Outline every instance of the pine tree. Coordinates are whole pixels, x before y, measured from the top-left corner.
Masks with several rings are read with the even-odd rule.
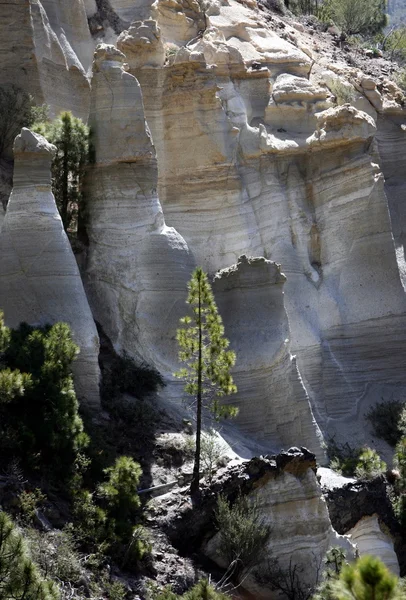
[[[221,397],[235,393],[237,390],[229,370],[234,366],[236,357],[234,352],[227,350],[229,342],[224,336],[224,328],[207,275],[201,268],[196,268],[188,285],[188,294],[186,302],[192,307],[192,316],[186,316],[180,320],[184,327],[177,330],[177,339],[179,346],[179,360],[187,365],[174,375],[186,381],[185,391],[194,398],[196,405],[196,443],[193,473],[191,488],[191,495],[196,496],[199,491],[199,485],[202,421],[202,412],[204,407],[208,408],[215,419],[237,415],[236,407],[222,405],[219,401]]]
[[[42,579],[36,566],[28,556],[27,549],[21,534],[17,530],[13,523],[6,513],[0,511],[0,600],[58,600],[60,596],[56,587],[52,582]]]
[[[75,117],[69,112],[62,112],[58,118],[51,122],[37,123],[32,129],[44,136],[47,140],[56,146],[57,150],[52,165],[53,191],[65,230],[74,227],[74,221],[76,210],[78,219],[83,212],[83,180],[85,168],[88,161],[89,149],[89,129],[80,119]]]
[[[344,566],[337,581],[332,582],[329,599],[340,600],[399,600],[402,596],[400,589],[398,578],[390,572],[387,568],[378,558],[370,556],[364,556],[352,565]]]

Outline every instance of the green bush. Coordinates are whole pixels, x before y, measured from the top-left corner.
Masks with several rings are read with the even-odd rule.
[[[7,462],[18,457],[23,468],[49,469],[54,475],[62,479],[71,478],[76,455],[88,444],[88,439],[83,429],[83,424],[78,412],[78,403],[74,389],[71,368],[71,364],[79,350],[73,342],[68,325],[61,323],[40,328],[35,328],[23,323],[17,330],[7,330],[0,313],[0,346],[4,347],[0,360],[0,440],[1,460]]]
[[[392,446],[395,446],[399,440],[402,434],[401,423],[401,418],[402,412],[405,407],[405,403],[401,401],[396,401],[391,401],[378,403],[366,414],[366,418],[370,421],[373,427],[373,431],[376,436],[384,440]]]
[[[406,435],[399,440],[395,450],[394,461],[394,466],[399,472],[399,477],[394,486],[395,495],[393,503],[396,516],[403,527],[406,528]]]
[[[386,469],[386,463],[380,459],[379,454],[374,450],[368,447],[363,448],[359,456],[357,464],[355,470],[355,477],[362,479],[371,479],[378,476],[383,473]]]
[[[338,78],[331,82],[328,86],[330,90],[334,95],[336,99],[337,105],[342,105],[346,103],[350,103],[354,102],[355,98],[355,91],[352,86],[348,86]]]
[[[233,576],[238,580],[245,571],[259,562],[266,549],[271,533],[270,526],[265,523],[256,505],[250,503],[246,497],[239,496],[232,506],[221,494],[218,499],[215,517],[220,534],[219,552],[226,559],[229,566],[233,565]]]
[[[354,477],[368,479],[375,477],[382,473],[386,468],[386,464],[381,460],[377,452],[369,447],[353,448],[347,443],[343,445],[339,445],[333,440],[329,440],[327,447],[327,453],[330,460],[330,468],[346,477]]]
[[[59,594],[55,585],[51,582],[46,580],[41,577],[37,568],[31,559],[29,558],[26,545],[21,535],[13,524],[11,520],[4,512],[0,512],[0,600],[59,600]]]
[[[400,600],[402,596],[398,578],[390,572],[387,568],[378,558],[370,556],[364,556],[357,560],[355,564],[344,566],[338,579],[332,582],[330,594],[325,600],[343,600],[347,599],[358,600]]]
[[[350,35],[360,34],[365,35],[372,35],[381,32],[387,23],[387,19],[385,11],[386,4],[386,0],[326,0],[322,5],[318,14],[323,21],[328,21],[332,20],[345,34]]]
[[[153,596],[154,600],[222,600],[226,600],[230,598],[228,595],[218,592],[205,578],[196,584],[193,588],[182,595],[178,595],[172,592],[170,588],[167,588],[157,595]]]

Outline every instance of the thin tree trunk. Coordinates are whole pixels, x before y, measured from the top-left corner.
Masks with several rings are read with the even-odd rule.
[[[196,430],[196,443],[194,464],[193,473],[190,491],[192,497],[197,497],[199,493],[200,471],[201,436],[202,416],[202,332],[201,309],[201,281],[199,281],[198,311],[199,327],[198,358],[197,405]]]

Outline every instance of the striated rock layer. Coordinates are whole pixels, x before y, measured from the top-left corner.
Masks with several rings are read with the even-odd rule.
[[[14,328],[24,321],[32,325],[42,325],[63,321],[70,325],[74,339],[80,348],[80,353],[73,365],[76,390],[79,398],[90,405],[97,406],[99,402],[99,370],[98,361],[99,339],[83,286],[75,258],[60,218],[51,189],[51,161],[55,148],[42,137],[24,128],[14,143],[15,168],[14,173],[14,186],[0,234],[0,306],[4,312],[6,325]]]
[[[87,21],[83,0],[38,0],[15,0],[11,2],[1,2],[0,7],[0,85],[13,83],[32,95],[37,103],[49,105],[52,117],[63,110],[71,110],[76,115],[86,119],[88,115],[89,99],[89,83],[86,76],[86,70],[90,64],[92,43]]]
[[[88,224],[89,246],[85,281],[94,314],[117,349],[145,359],[166,371],[171,370],[176,361],[175,333],[178,322],[183,313],[187,282],[193,267],[193,259],[183,238],[173,228],[166,226],[157,192],[157,167],[155,151],[145,119],[141,91],[137,80],[125,71],[123,54],[112,46],[100,45],[95,52],[90,121],[94,136],[96,163],[88,175]]]
[[[248,258],[242,255],[237,264],[217,273],[213,282],[213,289],[231,346],[237,355],[234,377],[239,392],[229,400],[239,408],[238,421],[244,430],[271,447],[286,447],[295,442],[311,447],[317,452],[320,459],[324,457],[321,447],[321,435],[312,413],[308,397],[302,383],[294,358],[290,353],[289,325],[284,304],[283,286],[286,280],[278,265],[263,258]]]

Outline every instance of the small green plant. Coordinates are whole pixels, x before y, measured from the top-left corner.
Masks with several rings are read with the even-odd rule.
[[[216,523],[220,533],[219,553],[227,560],[228,566],[237,582],[248,569],[259,562],[264,554],[271,534],[271,528],[263,519],[256,504],[251,502],[245,497],[239,496],[232,505],[226,498],[219,495],[215,515]]]
[[[339,600],[343,599],[362,600],[400,600],[402,597],[398,578],[390,572],[387,568],[378,558],[370,556],[363,556],[353,564],[344,566],[338,578],[332,582],[330,591],[331,595],[325,597],[328,600]]]
[[[346,103],[350,103],[354,102],[355,96],[355,91],[353,87],[349,85],[347,85],[341,80],[338,78],[328,84],[329,89],[335,97],[338,105],[342,105]]]
[[[209,583],[207,579],[202,579],[191,589],[182,595],[178,595],[173,592],[169,586],[160,592],[152,594],[152,600],[227,600],[231,597],[218,591]]]
[[[398,478],[395,483],[394,488],[395,495],[393,502],[395,513],[402,526],[406,528],[406,435],[399,440],[395,450],[394,461],[394,466],[398,471]]]
[[[395,82],[404,93],[406,93],[406,69],[402,68],[398,69],[394,76],[394,78]]]
[[[0,511],[0,600],[59,600],[59,594],[55,585],[51,582],[41,577],[38,569],[29,556],[26,544],[22,536],[18,531],[6,513]]]
[[[202,435],[201,448],[201,461],[204,472],[209,483],[211,483],[215,472],[226,452],[226,446],[217,435],[215,429],[211,429]]]
[[[32,523],[36,515],[37,510],[40,505],[46,500],[46,496],[43,494],[39,488],[34,489],[36,490],[31,491],[23,490],[18,496],[18,501],[19,511],[20,517],[23,522],[27,524]]]
[[[354,477],[368,479],[375,477],[382,473],[386,468],[386,464],[381,460],[377,452],[369,447],[353,448],[347,443],[342,445],[337,444],[334,439],[330,439],[327,446],[327,454],[330,460],[330,468],[339,473],[347,477]]]
[[[318,16],[324,20],[332,20],[345,34],[350,35],[360,34],[363,35],[372,35],[381,32],[387,23],[387,19],[385,9],[385,0],[325,0],[322,5]]]
[[[358,461],[355,470],[355,477],[362,479],[371,479],[378,476],[383,473],[386,469],[386,463],[382,461],[379,455],[375,450],[365,446],[362,450],[358,458]]]
[[[131,457],[125,456],[119,456],[112,467],[105,469],[105,473],[108,478],[106,482],[101,484],[98,489],[98,495],[103,501],[107,517],[112,524],[119,539],[124,541],[134,537],[134,533],[133,524],[137,516],[141,504],[138,494],[138,486],[140,477],[142,473],[140,465],[134,461]],[[141,542],[139,545],[141,555],[143,550]],[[133,544],[134,548],[138,544]]]
[[[366,414],[366,418],[370,421],[373,427],[373,431],[376,436],[386,441],[389,445],[394,446],[396,445],[402,435],[401,420],[402,411],[404,410],[406,404],[402,401],[397,401],[393,400],[391,401],[378,403]]]

